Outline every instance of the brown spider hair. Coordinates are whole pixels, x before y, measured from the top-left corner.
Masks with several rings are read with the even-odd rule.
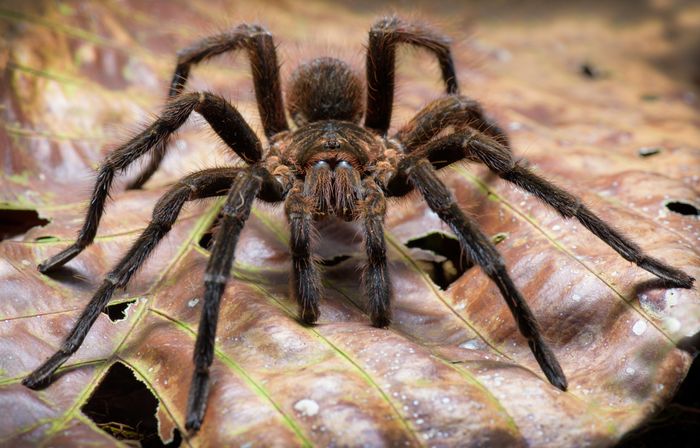
[[[344,61],[328,57],[314,59],[300,66],[292,73],[290,86],[287,92],[286,98],[290,115],[295,124],[300,127],[306,124],[323,120],[334,120],[358,123],[362,117],[363,107],[363,87],[359,77]]]

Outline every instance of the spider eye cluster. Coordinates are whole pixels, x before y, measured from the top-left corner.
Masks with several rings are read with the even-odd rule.
[[[353,71],[348,64],[340,60],[333,58],[324,57],[315,59],[298,67],[292,75],[290,86],[287,92],[287,102],[290,115],[297,126],[302,126],[315,121],[330,120],[350,121],[357,123],[362,116],[363,104],[363,87],[359,77]]]

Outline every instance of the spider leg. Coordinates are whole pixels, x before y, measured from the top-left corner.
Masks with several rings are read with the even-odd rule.
[[[226,52],[243,49],[247,51],[250,60],[258,108],[265,134],[268,138],[289,128],[285,116],[276,51],[272,35],[263,28],[257,25],[242,24],[230,31],[202,39],[193,45],[178,52],[178,58],[168,94],[169,100],[182,93],[193,66]],[[147,166],[129,185],[129,190],[142,187],[158,168],[167,151],[167,137],[154,150]]]
[[[265,134],[268,138],[278,133],[288,129],[281,90],[281,85],[275,45],[273,39],[272,34],[259,25],[241,24],[231,31],[208,37],[179,52],[177,65],[170,88],[170,95],[181,92],[188,77],[192,66],[213,57],[229,51],[245,49],[250,60],[255,93],[259,112]]]
[[[194,173],[182,179],[163,196],[154,207],[152,220],[128,251],[106,277],[75,324],[69,335],[58,351],[22,381],[24,385],[34,389],[48,384],[52,375],[81,345],[88,332],[101,312],[108,303],[115,289],[126,285],[132,276],[151,253],[158,243],[170,230],[186,201],[219,195],[226,191],[240,169],[236,168],[217,168]]]
[[[151,151],[150,157],[146,165],[138,175],[126,184],[125,190],[136,190],[141,189],[144,185],[152,176],[156,172],[165,156],[167,149],[169,139],[169,135],[156,145]]]
[[[458,86],[448,38],[435,32],[421,24],[405,22],[395,16],[391,16],[380,20],[370,28],[366,65],[367,91],[367,100],[365,122],[365,127],[372,129],[383,136],[389,128],[391,119],[395,84],[395,60],[397,44],[405,43],[428,50],[436,56],[440,66],[447,93],[458,93]]]
[[[221,97],[208,93],[188,93],[174,98],[165,108],[161,116],[142,132],[109,154],[99,169],[84,223],[74,244],[40,264],[39,271],[45,273],[63,265],[83,251],[94,239],[115,174],[123,171],[137,159],[146,154],[153,148],[157,147],[183,124],[193,111],[199,112],[227,145],[247,163],[253,163],[259,161],[263,155],[260,141],[237,110]]]
[[[363,285],[369,300],[369,312],[373,325],[377,327],[387,327],[390,323],[391,314],[390,303],[392,294],[388,271],[384,233],[384,220],[386,209],[386,200],[380,187],[370,178],[366,178],[363,183],[364,191],[363,214],[364,238],[364,244],[367,255],[367,263],[363,272]]]
[[[504,130],[492,119],[485,115],[481,106],[476,100],[457,94],[450,94],[433,101],[426,106],[412,119],[397,132],[393,137],[402,143],[405,152],[410,153],[427,143],[451,125],[456,129],[472,128],[482,132],[505,146],[509,147],[509,140]]]
[[[449,163],[464,157],[473,161],[481,162],[502,178],[522,188],[553,208],[564,218],[576,218],[580,223],[624,258],[671,284],[678,287],[691,288],[695,279],[684,272],[648,255],[635,243],[594,214],[579,198],[548,181],[514,160],[510,149],[477,132],[465,131],[435,140],[417,152],[434,159]]]
[[[229,191],[226,202],[222,210],[223,218],[221,226],[216,238],[206,270],[204,281],[205,286],[204,303],[195,344],[194,359],[195,368],[192,379],[188,399],[186,429],[195,431],[200,428],[205,412],[210,383],[209,378],[209,370],[214,357],[215,338],[221,298],[230,275],[231,268],[233,264],[236,246],[242,229],[250,214],[254,198],[260,193],[265,179],[273,179],[267,170],[259,166],[252,166],[238,173]]]
[[[330,180],[331,173],[328,164],[321,163],[315,165],[307,175],[305,184],[297,181],[290,192],[285,203],[285,211],[290,227],[290,249],[292,256],[292,295],[296,298],[299,305],[299,316],[301,321],[307,324],[312,324],[316,322],[319,316],[319,302],[323,289],[318,268],[314,262],[312,253],[313,233],[313,213],[329,202],[330,193],[322,184]]]
[[[475,261],[496,285],[500,291],[518,325],[520,332],[527,340],[530,348],[542,370],[550,383],[562,390],[567,389],[567,380],[555,356],[543,340],[537,323],[527,303],[515,285],[508,273],[502,258],[493,244],[479,229],[475,221],[463,213],[454,200],[448,189],[437,177],[435,169],[427,159],[405,158],[399,168],[406,172],[408,179],[420,192],[431,209],[452,228],[459,241],[461,246],[471,259]]]

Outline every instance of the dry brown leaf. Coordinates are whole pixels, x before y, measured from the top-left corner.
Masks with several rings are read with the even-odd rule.
[[[404,244],[432,232],[450,233],[418,198],[393,204],[387,219],[396,318],[389,331],[370,327],[357,271],[362,262],[357,228],[347,224],[322,225],[321,257],[351,257],[326,269],[321,325],[308,329],[295,321],[295,305],[286,292],[289,266],[287,229],[279,209],[257,205],[238,246],[234,277],[226,291],[218,333],[213,388],[203,430],[183,443],[198,446],[245,445],[495,445],[566,446],[611,445],[668,401],[690,366],[691,356],[675,346],[700,330],[700,302],[697,290],[658,289],[648,273],[628,263],[575,222],[567,222],[541,204],[476,166],[448,168],[444,176],[464,209],[474,214],[487,234],[506,236],[498,246],[569,378],[570,390],[563,394],[545,381],[496,288],[478,269],[470,269],[443,292],[420,267],[425,254]],[[261,20],[276,36],[288,75],[301,58],[324,54],[343,55],[361,68],[367,28],[384,9],[309,2],[301,5],[273,2],[258,4],[192,1],[19,3],[0,5],[3,65],[0,194],[3,218],[27,222],[32,210],[51,222],[0,243],[0,443],[5,446],[119,444],[80,411],[114,362],[124,363],[157,397],[160,436],[166,440],[183,427],[194,337],[201,307],[202,275],[209,253],[197,244],[216,216],[220,200],[188,206],[172,232],[126,290],[116,294],[112,303],[133,301],[122,321],[101,316],[63,375],[40,393],[24,388],[19,381],[57,348],[101,279],[147,223],[152,206],[168,184],[189,171],[232,161],[201,125],[181,131],[164,166],[144,191],[125,191],[118,185],[95,242],[57,278],[38,274],[35,265],[70,242],[79,228],[95,165],[132,130],[159,111],[177,50],[216,30],[246,20]],[[697,100],[687,80],[673,77],[676,38],[669,30],[697,29],[700,8],[654,10],[653,6],[635,6],[633,16],[599,4],[599,15],[576,16],[577,11],[534,10],[484,2],[470,7],[425,5],[416,9],[460,39],[468,26],[474,33],[455,47],[462,89],[478,98],[508,128],[518,155],[528,158],[536,169],[582,197],[605,219],[623,229],[651,253],[699,277],[698,217],[669,212],[668,201],[681,201],[691,211],[699,206]],[[240,55],[197,68],[191,89],[207,88],[230,97],[259,129],[247,65]],[[394,123],[402,123],[439,92],[435,68],[426,67],[424,55],[402,52],[400,96]],[[660,148],[658,155],[639,157],[640,148]],[[587,80],[581,69],[600,77]]]

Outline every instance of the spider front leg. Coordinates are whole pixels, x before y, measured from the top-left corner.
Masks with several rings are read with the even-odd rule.
[[[168,101],[183,92],[192,67],[211,58],[227,52],[246,49],[249,57],[258,108],[265,134],[268,138],[289,128],[285,116],[276,50],[272,35],[259,25],[242,24],[230,31],[205,38],[191,46],[179,51],[177,63],[172,79],[168,95]],[[149,163],[145,168],[127,187],[133,189],[142,187],[157,170],[167,150],[167,138],[153,150]]]
[[[109,154],[99,169],[84,223],[74,244],[39,265],[39,271],[45,273],[63,265],[83,251],[94,239],[115,174],[124,171],[138,158],[148,153],[151,149],[160,145],[186,121],[193,111],[199,112],[227,145],[247,163],[255,163],[262,158],[262,148],[258,138],[237,110],[221,97],[208,93],[188,93],[177,97],[166,106],[163,114],[142,132]]]
[[[394,16],[380,20],[370,28],[366,62],[367,96],[365,127],[375,130],[379,135],[385,135],[390,125],[391,120],[395,85],[395,70],[396,48],[399,44],[404,43],[428,50],[436,56],[440,66],[447,93],[455,93],[459,91],[448,38],[433,31],[426,27],[416,23],[405,22]]]
[[[391,314],[390,304],[392,295],[391,283],[389,279],[384,232],[384,220],[386,209],[386,199],[383,192],[373,179],[368,178],[363,181],[364,196],[362,206],[364,233],[364,245],[367,255],[367,261],[363,273],[363,285],[368,298],[369,312],[373,325],[377,327],[385,327],[390,324]]]
[[[282,199],[282,187],[266,169],[258,165],[254,165],[238,173],[229,191],[222,213],[223,217],[221,226],[217,234],[210,258],[205,273],[204,283],[205,289],[203,307],[195,343],[194,358],[195,368],[192,379],[188,399],[186,429],[195,431],[200,428],[203,420],[210,385],[209,370],[214,358],[215,339],[221,298],[229,278],[240,233],[249,217],[254,199],[263,190],[280,192],[277,201]]]
[[[291,290],[299,305],[299,316],[301,321],[309,325],[315,323],[319,316],[319,302],[323,289],[318,268],[314,262],[312,253],[313,213],[318,207],[314,204],[315,200],[312,194],[315,190],[316,178],[331,179],[328,164],[317,164],[307,176],[306,189],[302,182],[297,181],[287,197],[285,204],[285,211],[290,227],[290,249],[292,256],[292,267]],[[329,197],[318,196],[319,202]]]
[[[451,227],[457,237],[462,248],[474,262],[480,265],[485,274],[496,284],[516,321],[520,332],[527,340],[530,348],[542,370],[550,383],[562,390],[567,389],[567,380],[556,358],[542,338],[540,329],[527,303],[515,285],[508,273],[502,258],[493,244],[479,229],[475,221],[463,213],[444,184],[439,180],[431,163],[426,158],[416,159],[409,157],[399,162],[399,170],[422,195],[431,209],[445,222]]]
[[[691,288],[695,279],[684,272],[648,255],[635,243],[597,216],[577,197],[534,173],[530,169],[515,161],[510,149],[480,133],[472,130],[459,132],[433,141],[415,153],[415,157],[424,156],[443,165],[465,158],[482,163],[502,178],[529,192],[554,209],[564,218],[576,218],[580,223],[624,258],[653,274],[674,287]]]
[[[198,172],[184,178],[158,201],[154,209],[152,220],[128,251],[106,277],[79,318],[65,341],[57,352],[23,380],[23,384],[33,389],[41,387],[49,382],[53,374],[82,344],[84,339],[100,313],[108,303],[115,289],[120,287],[124,287],[160,241],[170,230],[186,201],[219,195],[230,186],[235,176],[241,170],[236,168],[218,168]]]

